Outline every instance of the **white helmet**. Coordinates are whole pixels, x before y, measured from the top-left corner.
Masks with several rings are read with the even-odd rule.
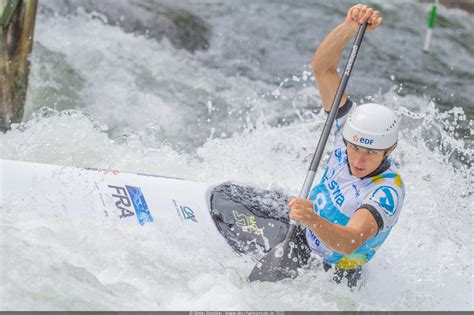
[[[355,145],[371,149],[388,149],[397,142],[399,129],[399,119],[393,111],[383,105],[372,103],[357,106],[350,114],[343,129],[343,137],[346,141]]]

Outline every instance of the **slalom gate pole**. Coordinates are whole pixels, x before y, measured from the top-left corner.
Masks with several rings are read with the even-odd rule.
[[[429,50],[432,36],[432,31],[436,18],[437,5],[439,4],[439,0],[434,0],[434,2],[428,21],[428,26],[425,38],[423,50],[426,54]]]

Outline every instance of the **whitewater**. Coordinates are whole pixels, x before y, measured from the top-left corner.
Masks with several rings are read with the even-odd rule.
[[[95,218],[69,216],[62,211],[36,212],[32,196],[24,196],[22,201],[0,205],[0,310],[316,310],[473,310],[472,234],[473,226],[472,116],[465,115],[473,104],[438,104],[427,91],[422,95],[406,92],[395,72],[385,78],[390,88],[382,90],[361,73],[361,67],[374,51],[370,33],[366,39],[369,49],[362,51],[349,88],[357,95],[355,101],[372,100],[385,103],[402,117],[401,136],[393,158],[400,167],[407,194],[399,221],[382,247],[364,270],[361,287],[354,290],[331,281],[332,274],[324,272],[316,262],[301,270],[298,278],[274,283],[248,283],[247,277],[257,260],[231,252],[224,245],[204,244],[199,248],[187,246],[178,227],[165,233],[157,225],[123,226]],[[230,65],[219,67],[226,59],[225,36],[228,31],[220,16],[211,21],[222,27],[214,33],[210,50],[193,54],[173,47],[167,39],[159,41],[125,32],[119,27],[105,23],[105,17],[80,10],[73,16],[38,14],[25,119],[0,137],[0,158],[79,167],[92,167],[176,177],[216,184],[229,181],[264,189],[275,189],[297,196],[326,118],[308,63],[316,46],[307,52],[307,63],[288,68],[286,74],[266,72],[259,76],[256,69],[268,67],[249,58],[248,63],[228,57]],[[454,10],[445,14],[452,19],[473,19],[467,13]],[[249,75],[235,74],[230,70],[247,66]],[[235,41],[248,48],[244,38],[232,37]],[[16,179],[2,177],[1,186]],[[258,8],[250,6],[250,14],[259,14]],[[372,93],[365,94],[369,83]],[[291,59],[284,59],[281,63],[292,63]],[[382,4],[388,11],[392,4]],[[419,10],[427,6],[416,4]]]

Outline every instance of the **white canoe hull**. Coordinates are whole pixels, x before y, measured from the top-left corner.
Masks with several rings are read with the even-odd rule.
[[[79,168],[9,160],[0,160],[0,206],[3,212],[8,207],[19,209],[23,207],[33,208],[34,211],[47,214],[57,213],[68,217],[87,216],[95,220],[113,220],[120,224],[134,225],[138,228],[145,228],[150,225],[158,225],[163,233],[172,233],[179,229],[186,232],[179,235],[186,235],[185,241],[188,247],[194,245],[199,247],[203,241],[226,243],[218,231],[209,213],[209,199],[213,184],[149,175],[125,173],[113,170]]]

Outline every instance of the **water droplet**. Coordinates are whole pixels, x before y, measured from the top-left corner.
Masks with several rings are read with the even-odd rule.
[[[275,251],[274,254],[274,256],[278,258],[283,257],[284,251],[282,247],[278,247]]]

